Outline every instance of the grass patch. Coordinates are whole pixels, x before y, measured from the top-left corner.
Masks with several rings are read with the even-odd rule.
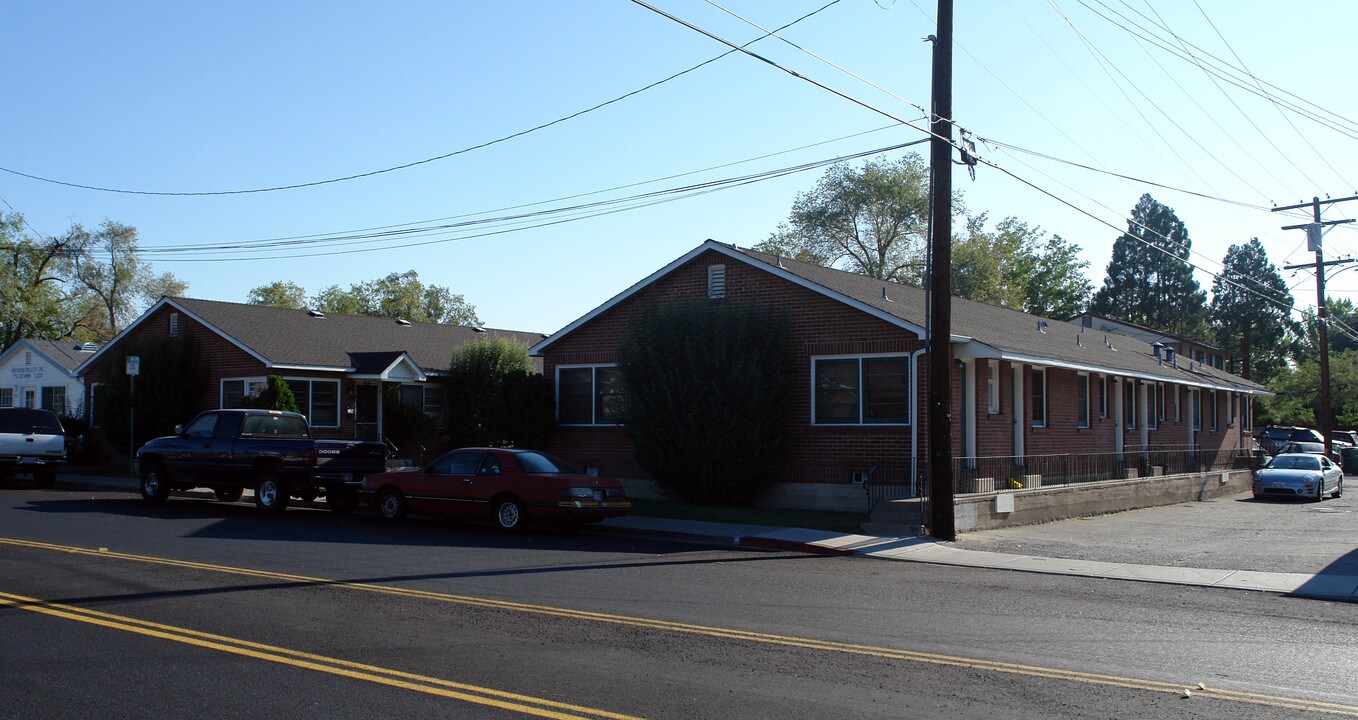
[[[788,509],[695,505],[664,500],[632,498],[632,515],[673,519],[785,527],[796,527],[846,533],[861,533],[860,524],[868,520],[867,513]]]

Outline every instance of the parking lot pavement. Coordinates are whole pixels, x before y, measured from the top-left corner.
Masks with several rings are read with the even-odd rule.
[[[954,545],[958,549],[1058,558],[1184,568],[1216,568],[1232,570],[1358,576],[1358,497],[1352,494],[1319,502],[1270,500],[1256,501],[1248,493],[1237,496],[1051,523],[962,534]]]

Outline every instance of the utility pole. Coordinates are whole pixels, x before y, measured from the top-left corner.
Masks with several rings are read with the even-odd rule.
[[[1314,270],[1316,274],[1317,296],[1317,327],[1319,350],[1320,392],[1320,409],[1317,415],[1319,430],[1324,439],[1324,451],[1328,456],[1332,451],[1331,428],[1331,413],[1328,326],[1328,314],[1325,295],[1325,266],[1342,264],[1353,260],[1338,260],[1327,262],[1323,261],[1323,244],[1322,239],[1324,226],[1354,222],[1355,220],[1321,221],[1321,205],[1358,199],[1358,195],[1353,197],[1322,201],[1317,197],[1310,203],[1274,208],[1274,212],[1310,207],[1313,213],[1313,222],[1286,226],[1281,229],[1304,229],[1307,235],[1308,249],[1315,252]],[[1310,267],[1307,265],[1285,266],[1285,270]]]
[[[928,337],[929,377],[927,432],[930,485],[931,534],[938,539],[956,540],[952,468],[951,265],[952,110],[951,105],[953,27],[953,0],[938,0],[937,29],[933,41],[932,69],[931,168],[931,235],[930,300],[932,308],[931,330]]]

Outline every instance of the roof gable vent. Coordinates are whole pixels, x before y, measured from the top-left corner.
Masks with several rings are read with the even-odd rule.
[[[315,318],[322,318],[322,319],[326,317],[325,313],[319,310],[313,309],[308,311],[308,315]]]
[[[708,299],[723,299],[726,295],[726,267],[723,263],[722,264],[709,265],[707,269],[708,289]]]

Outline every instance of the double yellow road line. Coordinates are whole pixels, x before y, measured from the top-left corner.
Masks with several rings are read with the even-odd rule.
[[[890,648],[757,632],[460,595],[368,583],[345,581],[140,555],[12,539],[0,538],[0,546],[22,547],[294,583],[298,585],[319,585],[455,604],[763,644],[1050,679],[1177,695],[1191,689],[1193,696],[1286,709],[1316,711],[1358,718],[1358,706],[1176,683]],[[174,641],[189,642],[185,638],[215,643],[214,648],[240,654],[263,653],[271,656],[260,658],[280,662],[289,657],[288,664],[366,679],[394,686],[423,691],[500,707],[497,703],[517,704],[511,709],[544,717],[626,718],[631,717],[480,688],[206,634],[109,615],[109,622],[122,623],[118,628],[149,635],[172,631]],[[89,622],[86,618],[104,618],[103,614],[0,593],[0,606],[7,605]],[[545,714],[555,712],[580,714]]]

